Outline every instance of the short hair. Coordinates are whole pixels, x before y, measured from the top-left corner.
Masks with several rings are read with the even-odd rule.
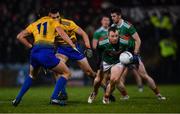
[[[110,13],[116,13],[117,15],[121,15],[122,13],[120,8],[113,8]]]
[[[55,7],[52,8],[51,9],[50,7],[49,12],[54,14],[59,12],[59,8]]]
[[[118,29],[115,27],[110,27],[108,30],[108,36],[111,31],[116,32]]]
[[[38,16],[41,17],[48,16],[49,10],[48,8],[42,7],[41,7],[38,12]]]
[[[110,18],[108,14],[103,14],[102,16],[101,14],[101,19],[103,19],[105,17]]]

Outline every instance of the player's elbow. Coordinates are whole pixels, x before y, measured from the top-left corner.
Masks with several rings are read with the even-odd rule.
[[[22,38],[20,34],[19,33],[16,37],[18,41],[19,40]]]

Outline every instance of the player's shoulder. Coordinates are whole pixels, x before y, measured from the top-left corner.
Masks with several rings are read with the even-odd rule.
[[[43,17],[34,22],[33,24],[36,24],[48,22],[52,23],[56,21],[50,17],[46,16],[44,17]]]
[[[111,24],[111,27],[116,27],[116,24],[112,23],[114,24]]]
[[[99,46],[101,46],[109,44],[109,39],[105,39],[101,41],[99,41]]]
[[[55,20],[48,16],[44,16],[46,17],[43,17],[37,20],[38,21],[55,21]]]
[[[132,25],[129,21],[124,20],[122,26],[124,26],[124,27],[129,29]]]
[[[73,20],[67,19],[62,18],[61,20],[61,24],[69,26],[74,23],[75,23]]]
[[[104,31],[106,30],[102,27],[98,28],[95,32],[95,33],[99,33]]]

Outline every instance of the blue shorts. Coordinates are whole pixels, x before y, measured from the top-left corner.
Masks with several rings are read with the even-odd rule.
[[[32,49],[31,52],[30,59],[30,63],[35,69],[35,67],[39,67],[41,66],[45,68],[49,68],[49,69],[54,67],[59,64],[60,61],[55,55],[54,47],[50,46],[35,45]]]
[[[82,60],[84,57],[85,59],[85,57],[81,48],[80,45],[76,44],[76,48],[82,53],[80,53],[72,48],[71,46],[67,45],[58,45],[57,53],[58,53],[62,54],[66,56],[70,59],[75,60]]]

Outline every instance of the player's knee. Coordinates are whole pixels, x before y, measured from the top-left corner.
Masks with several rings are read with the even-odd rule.
[[[100,77],[96,77],[94,81],[96,82],[100,82],[100,80],[101,82]]]
[[[69,79],[71,76],[72,74],[69,70],[68,72],[64,72],[63,75]]]
[[[116,77],[111,77],[110,80],[111,83],[115,83],[117,81]]]
[[[57,73],[59,74],[56,74],[56,79],[60,78],[62,76],[66,78],[67,79],[69,79],[71,76],[71,72],[69,71],[65,71],[67,72],[62,72],[61,74]]]
[[[88,71],[84,72],[86,73],[86,75],[90,76],[91,74],[92,73]]]
[[[85,74],[94,78],[96,75],[96,73],[92,71],[88,70],[84,72],[87,73]]]

